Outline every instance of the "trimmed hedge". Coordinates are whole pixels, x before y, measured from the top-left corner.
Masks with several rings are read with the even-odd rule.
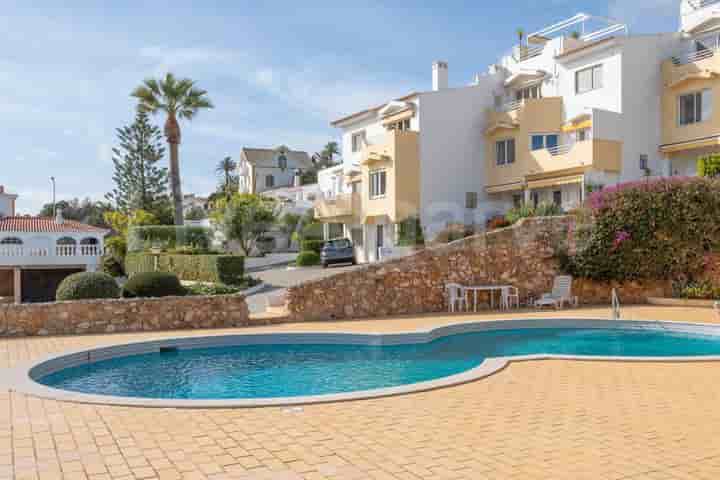
[[[301,252],[311,251],[316,253],[319,255],[326,241],[320,240],[304,240],[301,245]]]
[[[312,266],[319,265],[321,260],[320,256],[317,252],[313,251],[303,251],[299,253],[296,259],[296,266]]]
[[[128,280],[123,289],[123,297],[128,298],[155,298],[171,296],[183,296],[187,293],[177,276],[171,273],[161,272],[146,272],[137,274]]]
[[[162,272],[175,273],[181,280],[220,283],[231,285],[241,283],[244,277],[244,257],[235,255],[186,255],[133,253],[127,255],[125,268],[129,277],[145,272]]]
[[[137,227],[131,227],[128,231],[128,235],[127,248],[128,252],[136,252],[147,251],[153,248],[159,248],[164,251],[182,247],[193,247],[203,249],[208,249],[211,242],[210,230],[202,227],[180,226],[139,226]]]
[[[104,273],[96,272],[82,272],[70,275],[63,280],[58,287],[56,293],[56,300],[61,301],[116,298],[120,297],[120,290],[116,282],[111,276]]]

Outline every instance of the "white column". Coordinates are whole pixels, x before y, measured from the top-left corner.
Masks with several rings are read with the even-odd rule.
[[[22,272],[20,268],[16,268],[13,270],[14,292],[14,300],[16,304],[22,303],[22,280],[21,272]]]
[[[329,223],[323,223],[323,236],[324,240],[330,240],[330,227]]]

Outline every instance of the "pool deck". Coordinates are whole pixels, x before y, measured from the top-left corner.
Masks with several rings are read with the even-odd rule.
[[[189,479],[308,479],[690,479],[720,479],[720,363],[640,363],[560,360],[517,362],[486,379],[454,387],[396,397],[296,407],[272,407],[248,409],[157,409],[78,404],[39,399],[6,390],[2,380],[4,369],[62,351],[152,339],[231,333],[295,332],[308,331],[381,333],[423,330],[447,324],[505,318],[607,318],[610,311],[606,308],[506,315],[485,313],[465,316],[431,316],[346,322],[290,324],[245,329],[11,339],[0,339],[0,479]],[[655,307],[625,307],[623,319],[720,323],[710,309]]]

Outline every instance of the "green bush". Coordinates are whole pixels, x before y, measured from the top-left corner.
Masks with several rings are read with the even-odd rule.
[[[297,256],[296,263],[297,266],[312,266],[319,265],[321,260],[318,252],[312,251],[303,251]]]
[[[708,281],[702,282],[695,282],[682,286],[676,296],[688,299],[711,300],[720,299],[720,287],[716,286],[712,283]]]
[[[697,171],[699,176],[706,177],[720,177],[720,155],[716,154],[709,154],[711,155],[702,156],[698,158],[697,163]]]
[[[125,268],[128,276],[132,277],[139,273],[156,271],[176,274],[181,280],[220,283],[231,285],[242,282],[244,275],[244,257],[235,255],[186,255],[133,253],[127,255]]]
[[[319,255],[325,243],[323,240],[304,240],[301,245],[301,251],[304,252],[311,251],[316,253]]]
[[[720,223],[717,216],[720,211],[720,181],[704,178],[689,178],[673,177],[665,179],[640,181],[617,185],[592,194],[588,200],[588,206],[592,210],[593,224],[579,239],[577,253],[571,260],[570,269],[575,275],[602,280],[667,279],[685,278],[691,280],[706,270],[706,258],[708,254],[720,250]]]
[[[526,203],[511,209],[506,215],[507,221],[513,224],[524,218],[540,217],[544,217],[561,215],[564,213],[561,207],[553,203],[543,202],[536,207],[530,204]]]
[[[114,278],[121,277],[125,275],[123,263],[117,258],[111,254],[109,255],[107,254],[102,257],[102,271],[107,274]]]
[[[115,280],[110,276],[104,273],[96,272],[81,272],[66,277],[60,284],[56,292],[56,300],[61,301],[92,299],[119,298],[120,294],[120,290]]]
[[[199,283],[185,287],[188,295],[197,296],[231,295],[239,293],[242,289],[239,287],[215,283],[209,284]]]
[[[411,217],[398,224],[398,246],[420,246],[424,245],[424,237],[420,219],[417,217]]]
[[[155,298],[171,296],[185,296],[186,290],[181,284],[177,276],[171,273],[161,272],[144,272],[135,275],[129,279],[123,288],[123,297],[128,298]]]
[[[128,233],[127,246],[128,252],[135,252],[148,251],[153,248],[158,248],[163,251],[167,251],[176,248],[188,246],[208,250],[210,245],[210,233],[209,229],[201,227],[179,226],[140,226],[129,228]]]

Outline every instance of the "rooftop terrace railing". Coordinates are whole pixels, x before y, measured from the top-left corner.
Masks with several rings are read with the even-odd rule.
[[[698,10],[705,8],[714,4],[720,3],[720,0],[688,0],[688,4],[695,9]]]

